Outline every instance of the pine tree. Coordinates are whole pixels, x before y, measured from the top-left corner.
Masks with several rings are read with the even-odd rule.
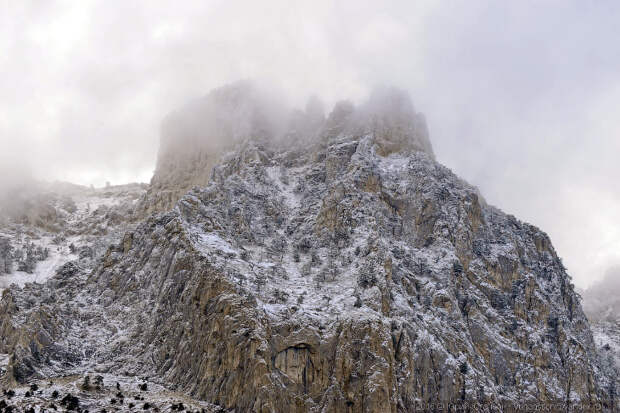
[[[12,251],[13,249],[9,239],[4,237],[0,237],[0,274],[5,273],[7,274],[12,272],[12,268],[13,260]]]
[[[24,260],[20,263],[21,271],[28,272],[26,273],[32,274],[36,266],[37,257],[34,245],[33,243],[29,243],[27,247],[26,254]]]

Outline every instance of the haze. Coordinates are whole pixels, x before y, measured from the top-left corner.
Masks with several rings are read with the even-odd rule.
[[[620,25],[620,3],[609,1],[488,2],[484,1],[429,2],[295,2],[137,2],[115,1],[45,2],[1,0],[0,9],[0,164],[4,180],[30,173],[37,179],[57,179],[92,185],[149,180],[155,165],[161,120],[168,112],[222,84],[250,77],[275,84],[300,106],[311,93],[321,96],[329,108],[338,98],[363,99],[375,84],[393,84],[409,91],[418,110],[426,114],[436,158],[480,189],[490,203],[547,231],[577,285],[587,286],[620,260],[620,164],[617,160],[620,153]]]

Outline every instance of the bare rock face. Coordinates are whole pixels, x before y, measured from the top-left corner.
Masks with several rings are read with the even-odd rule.
[[[201,186],[190,190],[167,212],[152,215],[110,248],[92,272],[66,267],[46,284],[6,290],[0,302],[0,353],[11,354],[5,381],[92,371],[144,376],[224,408],[260,412],[379,412],[416,411],[422,403],[472,401],[509,405],[527,401],[550,401],[568,403],[615,403],[608,375],[601,369],[590,329],[568,275],[545,233],[486,204],[472,188],[434,160],[424,123],[403,93],[383,91],[359,108],[341,102],[323,122],[305,151],[280,145],[266,139],[244,139],[219,159]],[[153,200],[156,185],[176,187],[172,159],[164,150],[145,205],[156,210],[166,207]],[[189,180],[205,173],[200,162]]]

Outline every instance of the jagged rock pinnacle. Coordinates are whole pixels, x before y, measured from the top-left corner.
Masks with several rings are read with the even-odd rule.
[[[209,181],[213,168],[225,153],[232,151],[245,141],[251,140],[262,146],[275,150],[286,148],[308,150],[316,145],[320,136],[331,139],[359,140],[364,137],[370,137],[378,152],[384,156],[396,152],[425,152],[434,158],[425,120],[423,115],[414,111],[409,95],[402,90],[386,87],[374,89],[368,100],[357,108],[348,101],[338,101],[326,120],[322,103],[315,97],[310,98],[304,111],[287,109],[250,81],[243,81],[216,89],[203,98],[189,104],[168,116],[163,124],[160,148],[155,173],[151,182],[151,187],[140,207],[143,216],[153,212],[169,210],[179,198],[194,186],[205,186]]]

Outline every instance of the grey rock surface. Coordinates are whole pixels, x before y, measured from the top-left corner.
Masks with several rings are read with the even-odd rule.
[[[435,161],[423,117],[415,112],[408,97],[398,90],[380,90],[358,108],[341,101],[326,119],[312,111],[296,113],[281,132],[255,110],[254,98],[237,85],[214,92],[202,104],[188,108],[191,120],[213,122],[229,140],[222,150],[177,148],[174,140],[164,133],[157,170],[147,194],[140,200],[140,213],[148,216],[111,245],[89,270],[75,263],[62,266],[48,282],[4,290],[0,306],[0,352],[11,356],[3,379],[7,383],[88,371],[150,377],[155,382],[230,410],[265,412],[381,412],[414,411],[420,403],[473,401],[508,405],[530,401],[584,404],[601,402],[611,407],[615,385],[597,352],[590,327],[570,280],[546,233],[486,204],[476,189]],[[305,147],[289,142],[301,132],[309,135]],[[204,137],[181,137],[181,142],[203,141]],[[219,112],[232,116],[220,124]],[[236,130],[238,118],[248,122]]]

